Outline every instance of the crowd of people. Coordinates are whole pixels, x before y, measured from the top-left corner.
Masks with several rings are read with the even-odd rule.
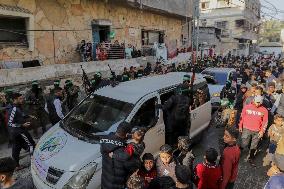
[[[266,174],[270,177],[264,189],[284,188],[284,169],[283,165],[284,159],[284,121],[283,102],[284,98],[283,67],[281,60],[272,56],[268,58],[260,57],[214,56],[197,60],[203,63],[195,65],[189,64],[179,65],[176,69],[175,65],[163,66],[158,63],[153,71],[157,74],[162,74],[173,71],[193,71],[200,72],[208,66],[236,68],[236,74],[228,80],[221,93],[221,106],[218,111],[222,111],[222,123],[225,128],[222,142],[220,142],[219,149],[210,148],[206,150],[203,162],[194,162],[194,156],[189,150],[190,139],[186,136],[182,136],[185,130],[177,133],[178,145],[173,141],[166,140],[167,144],[161,146],[158,157],[154,158],[153,154],[145,153],[140,160],[144,148],[143,143],[144,131],[131,131],[132,126],[120,125],[116,133],[107,137],[108,142],[101,141],[101,151],[103,159],[102,188],[126,188],[130,189],[161,188],[179,188],[218,189],[222,188],[227,189],[233,188],[238,177],[238,165],[242,160],[240,155],[245,156],[244,161],[249,163],[248,166],[256,166],[255,160],[261,148],[266,148],[266,141],[270,140],[267,149],[267,154],[263,160],[263,166],[271,166]],[[136,77],[153,73],[149,64],[149,73],[147,68],[140,68],[135,72],[133,68],[124,72],[124,76],[127,80],[136,76],[131,73],[137,73]],[[121,144],[126,143],[127,136],[130,132],[134,141],[138,135],[139,140],[118,147],[115,141],[119,140]],[[186,120],[174,124],[179,120],[172,118],[173,128],[180,128]],[[165,111],[167,102],[161,108]],[[184,104],[192,104],[185,99]],[[132,146],[130,151],[128,145]]]
[[[95,46],[94,48],[93,46],[92,42],[87,42],[83,39],[80,44],[77,47],[76,51],[80,54],[80,58],[82,62],[97,61],[103,61],[109,59],[121,59],[128,58],[126,59],[132,58],[141,57],[141,50],[137,49],[133,45],[129,44],[127,45],[123,43],[120,44],[117,40],[112,43],[105,41],[107,42],[104,41],[95,45]],[[93,54],[93,47],[94,49],[95,47],[95,57]]]
[[[228,80],[221,93],[221,108],[217,111],[223,111],[222,123],[225,128],[222,141],[219,149],[209,148],[204,152],[204,162],[196,162],[191,149],[191,139],[187,136],[183,136],[190,124],[189,116],[191,108],[194,104],[195,95],[191,91],[191,85],[194,78],[188,75],[183,76],[184,83],[179,86],[178,92],[162,105],[156,105],[166,113],[171,114],[173,118],[165,120],[166,130],[171,127],[172,131],[166,131],[166,144],[161,147],[157,157],[145,151],[144,135],[146,131],[140,128],[132,131],[133,125],[123,122],[119,125],[115,133],[108,135],[101,139],[102,169],[101,189],[172,189],[181,188],[190,189],[194,188],[203,189],[233,189],[238,176],[238,165],[241,160],[241,154],[247,154],[245,161],[249,162],[251,166],[255,166],[255,158],[258,154],[259,149],[265,145],[265,140],[269,140],[267,154],[263,160],[263,166],[272,166],[267,173],[270,177],[265,189],[283,188],[284,172],[284,85],[283,65],[279,58],[274,58],[234,56],[229,54],[225,57],[215,55],[211,56],[198,57],[196,64],[187,62],[177,65],[164,65],[158,62],[153,67],[149,62],[146,66],[125,68],[121,75],[114,75],[109,79],[103,79],[101,73],[96,73],[90,81],[89,93],[104,86],[111,85],[115,82],[122,82],[158,74],[180,71],[199,73],[207,67],[227,67],[236,69],[236,74]],[[65,80],[64,88],[60,88],[60,80],[56,80],[53,87],[48,95],[44,95],[38,82],[34,81],[30,90],[26,95],[16,92],[6,91],[6,94],[0,93],[1,130],[9,135],[9,142],[12,147],[12,158],[0,158],[0,188],[18,188],[32,188],[30,180],[16,182],[12,177],[14,171],[22,168],[19,162],[19,156],[22,148],[32,155],[36,143],[29,131],[32,127],[34,131],[34,137],[38,135],[37,131],[41,126],[43,134],[47,129],[44,117],[47,117],[50,123],[55,124],[77,105],[79,89],[71,80]],[[30,113],[26,114],[23,106],[27,106]]]

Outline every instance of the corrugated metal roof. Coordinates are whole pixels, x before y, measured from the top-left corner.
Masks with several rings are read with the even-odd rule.
[[[263,47],[283,47],[283,45],[281,43],[277,42],[264,42],[266,43],[262,43],[258,46]]]

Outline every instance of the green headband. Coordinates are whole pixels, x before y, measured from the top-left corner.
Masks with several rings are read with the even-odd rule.
[[[190,79],[190,78],[186,76],[187,77],[183,77],[183,81],[189,81]]]
[[[33,81],[32,84],[33,85],[37,85],[40,84],[36,81]]]
[[[99,72],[97,72],[96,75],[100,77],[103,75]]]

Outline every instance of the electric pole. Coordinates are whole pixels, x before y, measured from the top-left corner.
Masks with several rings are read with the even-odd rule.
[[[196,33],[196,60],[199,54],[199,23],[200,13],[199,9],[200,5],[199,0],[196,0],[196,20],[197,24],[196,28],[197,26]]]
[[[192,54],[195,47],[195,56],[191,56],[195,59],[191,61],[196,62],[199,51],[199,13],[200,15],[199,8],[199,0],[193,0],[193,8],[192,25],[192,39],[191,37],[192,52]]]

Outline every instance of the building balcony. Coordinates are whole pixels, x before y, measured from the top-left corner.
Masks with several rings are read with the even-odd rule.
[[[232,37],[236,39],[241,39],[252,40],[256,40],[258,36],[256,32],[252,31],[240,31],[236,30],[235,33],[232,34]]]

